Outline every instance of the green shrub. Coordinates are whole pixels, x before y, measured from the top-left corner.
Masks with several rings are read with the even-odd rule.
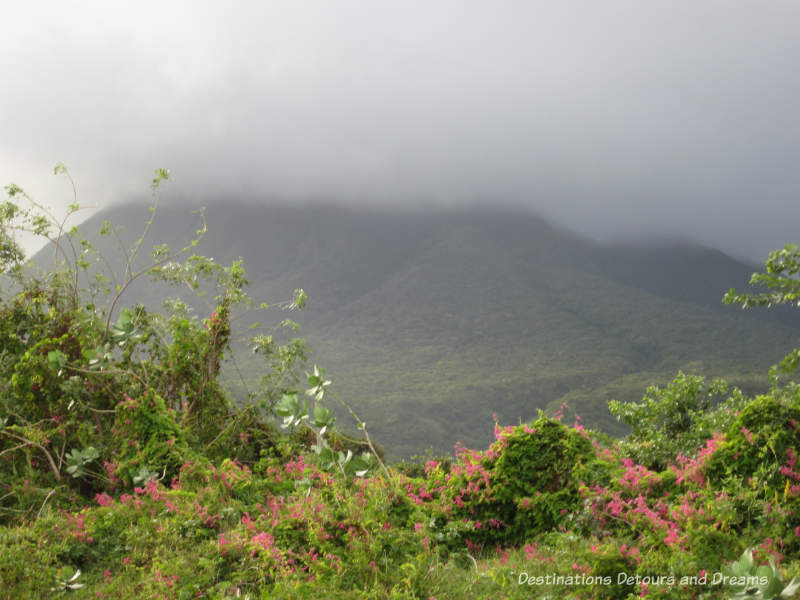
[[[564,425],[550,418],[542,416],[532,423],[503,429],[496,427],[496,442],[483,454],[462,449],[459,453],[459,460],[452,468],[446,494],[447,510],[472,521],[474,530],[467,536],[470,542],[485,545],[500,544],[517,544],[540,533],[558,527],[583,502],[579,492],[581,485],[595,483],[607,476],[608,467],[597,458],[594,447],[585,432]]]
[[[800,476],[793,476],[800,468],[796,463],[800,436],[800,390],[777,391],[770,395],[757,397],[745,407],[727,432],[726,440],[709,461],[707,471],[708,475],[716,485],[726,485],[730,488],[742,485],[759,493],[764,500],[778,502],[798,501],[799,494],[790,494],[791,486],[800,483]]]
[[[705,378],[680,372],[664,389],[654,385],[648,388],[640,403],[609,402],[609,410],[633,430],[620,445],[620,449],[635,462],[654,470],[666,469],[667,462],[679,454],[690,456],[711,437],[720,415],[727,414],[726,408],[716,411],[717,419],[708,419],[708,413],[714,405],[728,390],[728,384],[722,380],[716,380],[707,385]],[[740,395],[734,390],[731,403],[740,403]]]

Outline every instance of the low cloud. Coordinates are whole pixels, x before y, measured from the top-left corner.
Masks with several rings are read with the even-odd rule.
[[[331,200],[352,204],[422,207],[433,205],[494,204],[530,207],[575,230],[596,237],[682,235],[757,261],[770,249],[796,239],[800,210],[799,196],[800,104],[800,39],[796,34],[800,5],[793,2],[686,1],[656,4],[628,0],[608,2],[443,2],[414,4],[397,2],[143,3],[123,7],[97,1],[67,8],[61,3],[8,3],[0,11],[6,32],[0,40],[0,77],[5,87],[0,103],[0,180],[14,181],[57,204],[66,202],[68,189],[48,175],[57,160],[67,163],[80,186],[82,202],[100,206],[146,192],[153,167],[168,166],[174,174],[174,194],[181,197],[254,196],[300,202]]]

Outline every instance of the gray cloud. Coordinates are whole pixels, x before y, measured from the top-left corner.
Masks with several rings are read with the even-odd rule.
[[[595,236],[679,234],[758,261],[772,248],[797,239],[800,138],[800,38],[796,34],[800,3],[729,1],[491,2],[443,0],[423,3],[369,1],[289,2],[82,3],[68,8],[62,3],[6,3],[0,11],[6,34],[0,38],[0,132],[0,180],[16,182],[57,204],[66,197],[64,185],[47,174],[57,160],[67,163],[81,187],[81,201],[101,206],[146,190],[152,168],[167,165],[174,172],[173,194],[201,199],[220,194],[243,194],[300,201],[333,197],[349,203],[423,205],[490,202],[531,206],[570,228]]]

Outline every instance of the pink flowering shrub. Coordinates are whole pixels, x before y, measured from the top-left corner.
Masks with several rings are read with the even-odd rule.
[[[487,545],[496,543],[517,544],[537,533],[550,530],[562,523],[581,503],[579,489],[582,483],[602,481],[607,476],[608,466],[596,456],[595,448],[583,432],[542,416],[531,424],[502,428],[495,426],[495,441],[486,452],[471,451],[464,448],[457,449],[458,460],[445,480],[446,488],[442,496],[443,509],[453,518],[461,518],[471,523],[474,531],[466,537],[472,542]]]
[[[800,390],[788,390],[768,396],[759,396],[744,408],[727,433],[726,439],[709,459],[706,472],[712,483],[719,485],[736,478],[749,482],[749,486],[760,491],[764,499],[774,501],[774,494],[783,495],[786,491],[787,501],[796,497],[791,488],[800,484],[800,479],[793,477],[795,471],[794,458],[800,438]]]

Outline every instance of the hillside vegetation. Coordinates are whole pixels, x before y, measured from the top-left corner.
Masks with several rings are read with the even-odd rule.
[[[16,186],[7,187],[10,199],[0,206],[0,269],[6,279],[0,299],[0,598],[275,598],[390,599],[667,598],[790,598],[798,596],[800,568],[800,387],[790,376],[800,361],[798,350],[768,372],[766,393],[751,396],[725,381],[680,373],[665,386],[648,388],[640,403],[612,403],[610,409],[631,431],[619,441],[584,428],[577,417],[539,412],[519,425],[488,424],[495,437],[484,451],[459,446],[455,454],[389,465],[370,428],[322,368],[306,365],[307,352],[286,312],[303,308],[307,296],[300,290],[277,308],[283,337],[254,330],[249,348],[263,361],[257,385],[245,381],[246,401],[236,401],[221,384],[222,366],[232,358],[232,324],[247,311],[266,309],[245,293],[248,278],[239,260],[226,266],[196,253],[195,236],[180,251],[156,245],[145,267],[136,266],[143,242],[127,246],[116,281],[92,275],[92,245],[73,230],[69,236]],[[756,282],[767,286],[766,293],[730,292],[725,299],[736,305],[768,305],[799,301],[800,252],[795,245],[773,254]],[[172,299],[160,313],[125,298],[131,283],[146,277],[206,294],[211,309],[200,317],[183,301]],[[38,275],[29,269],[12,233],[22,227],[51,238],[57,255],[53,269]],[[335,406],[353,422],[357,437],[341,434]],[[152,184],[156,196],[168,173],[159,169]]]
[[[766,369],[799,343],[800,319],[794,313],[745,311],[722,304],[720,291],[745,280],[756,267],[738,262],[716,251],[675,241],[647,246],[599,244],[559,230],[532,214],[475,210],[433,211],[427,213],[355,212],[346,208],[266,206],[219,200],[210,204],[205,214],[210,228],[195,250],[226,265],[244,256],[252,296],[261,299],[287,298],[299,287],[309,294],[299,334],[307,341],[311,361],[326,365],[340,393],[370,425],[391,458],[408,457],[432,448],[435,453],[450,453],[458,441],[477,448],[490,444],[492,414],[509,423],[534,419],[540,408],[552,416],[565,401],[587,426],[620,436],[626,428],[606,409],[608,400],[635,401],[650,383],[667,384],[678,371],[711,377],[723,376],[752,394],[767,390]],[[104,221],[136,225],[149,217],[146,207],[129,204],[96,215],[81,228],[109,259],[119,255],[114,237],[95,235]],[[199,218],[180,206],[160,211],[147,239],[177,244],[193,237]],[[223,383],[239,398],[246,397],[239,374],[253,387],[262,366],[242,345],[236,369],[223,370]],[[125,291],[130,304],[141,302],[160,312],[164,296],[177,293],[142,280]],[[233,322],[234,338],[247,336],[248,316]],[[138,227],[121,236],[127,245],[135,243]],[[211,311],[203,302],[188,302],[202,314]]]

